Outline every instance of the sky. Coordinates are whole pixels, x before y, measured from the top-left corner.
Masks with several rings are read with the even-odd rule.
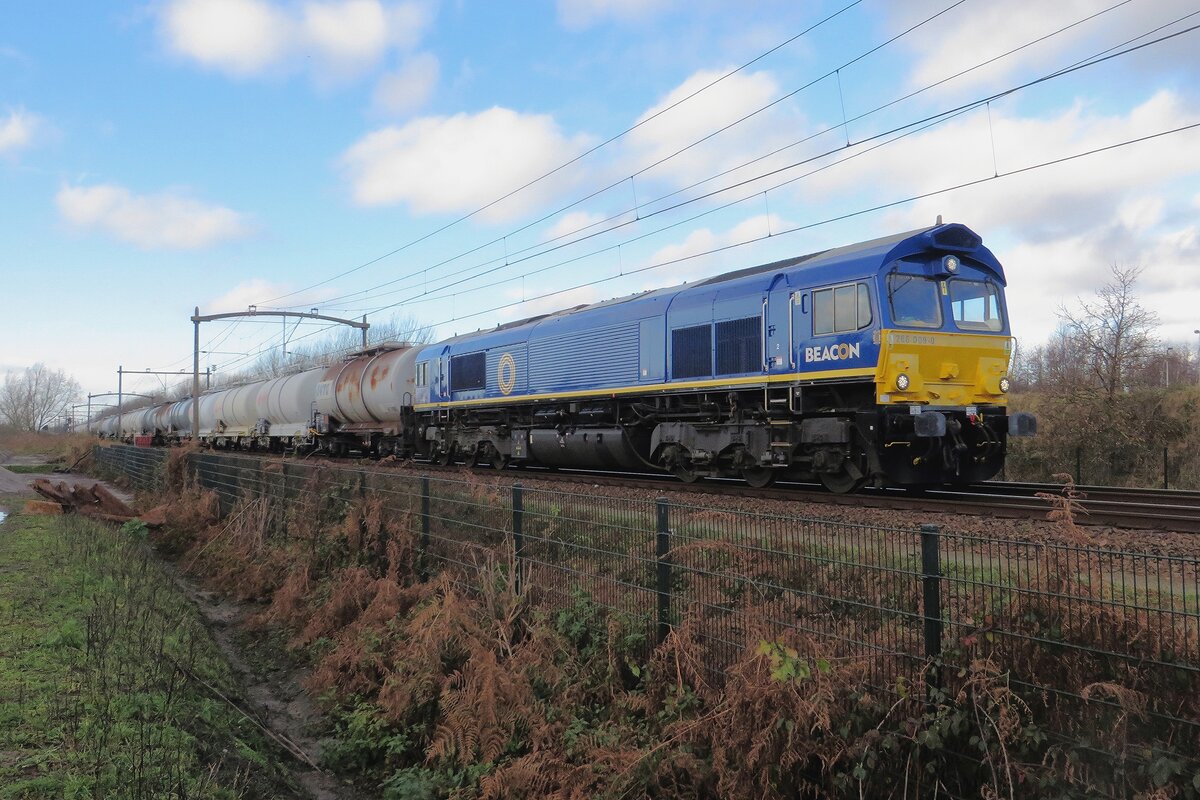
[[[1200,127],[1200,29],[1200,11],[1179,0],[834,0],[550,0],[500,3],[481,0],[173,0],[0,2],[0,373],[40,361],[73,374],[88,393],[115,391],[118,369],[191,370],[192,315],[273,308],[378,322],[409,318],[445,337],[528,316],[934,224],[937,216],[975,228],[1006,267],[1012,329],[1025,348],[1053,334],[1059,308],[1095,291],[1117,266],[1139,266],[1141,301],[1159,314],[1163,338],[1196,347],[1200,312]],[[230,376],[264,352],[308,345],[336,333],[324,323],[260,318],[201,326],[202,367]],[[124,391],[151,392],[173,379],[133,374],[124,377]]]

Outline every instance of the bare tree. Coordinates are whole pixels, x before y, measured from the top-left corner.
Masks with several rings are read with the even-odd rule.
[[[79,383],[61,370],[53,370],[39,362],[21,372],[8,372],[0,389],[0,415],[12,426],[21,430],[36,431],[46,426],[80,396],[81,390]]]
[[[1159,350],[1154,331],[1158,323],[1158,315],[1138,303],[1134,289],[1141,268],[1111,267],[1112,279],[1097,291],[1095,300],[1090,302],[1080,301],[1078,310],[1063,308],[1058,313],[1069,330],[1075,353],[1073,357],[1083,363],[1108,400],[1128,389],[1130,378],[1141,372]]]

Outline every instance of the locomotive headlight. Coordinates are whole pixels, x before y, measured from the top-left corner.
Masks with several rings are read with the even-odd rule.
[[[908,375],[903,372],[896,377],[896,386],[898,390],[902,392],[907,390],[910,385],[910,379]]]
[[[1008,393],[1010,389],[1010,383],[1009,378],[1003,377],[998,381],[999,388],[1001,393]]]
[[[952,255],[945,256],[942,263],[946,271],[950,273],[957,273],[959,266],[959,259]]]

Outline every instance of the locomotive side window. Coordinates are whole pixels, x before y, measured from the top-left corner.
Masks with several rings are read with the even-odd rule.
[[[813,291],[813,334],[817,335],[857,331],[871,324],[872,318],[869,291],[865,284],[857,283]]]
[[[937,328],[942,326],[942,314],[936,281],[925,277],[893,273],[888,276],[888,296],[891,306],[893,323],[904,326]]]
[[[949,282],[949,292],[955,325],[960,329],[998,331],[1002,330],[1003,322],[1000,309],[999,290],[993,283],[952,278]]]
[[[450,388],[452,392],[478,390],[485,388],[486,371],[486,355],[481,352],[452,357],[450,367]]]
[[[428,385],[428,362],[421,362],[416,365],[416,378],[415,382],[417,387],[423,387]]]

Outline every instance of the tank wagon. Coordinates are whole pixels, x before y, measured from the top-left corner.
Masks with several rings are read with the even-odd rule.
[[[781,475],[818,480],[835,492],[850,492],[866,483],[919,486],[987,480],[1002,468],[1008,437],[1035,434],[1036,419],[1005,407],[1012,346],[1001,265],[975,232],[960,224],[941,225],[728,273],[714,278],[534,317],[426,346],[389,343],[330,366],[201,395],[199,440],[212,447],[321,450],[333,454],[388,455],[483,464],[669,471],[686,482],[705,477],[738,477],[762,487]],[[153,434],[160,444],[191,437],[191,399],[126,414],[119,435]],[[104,422],[100,435],[114,435],[115,425]]]

